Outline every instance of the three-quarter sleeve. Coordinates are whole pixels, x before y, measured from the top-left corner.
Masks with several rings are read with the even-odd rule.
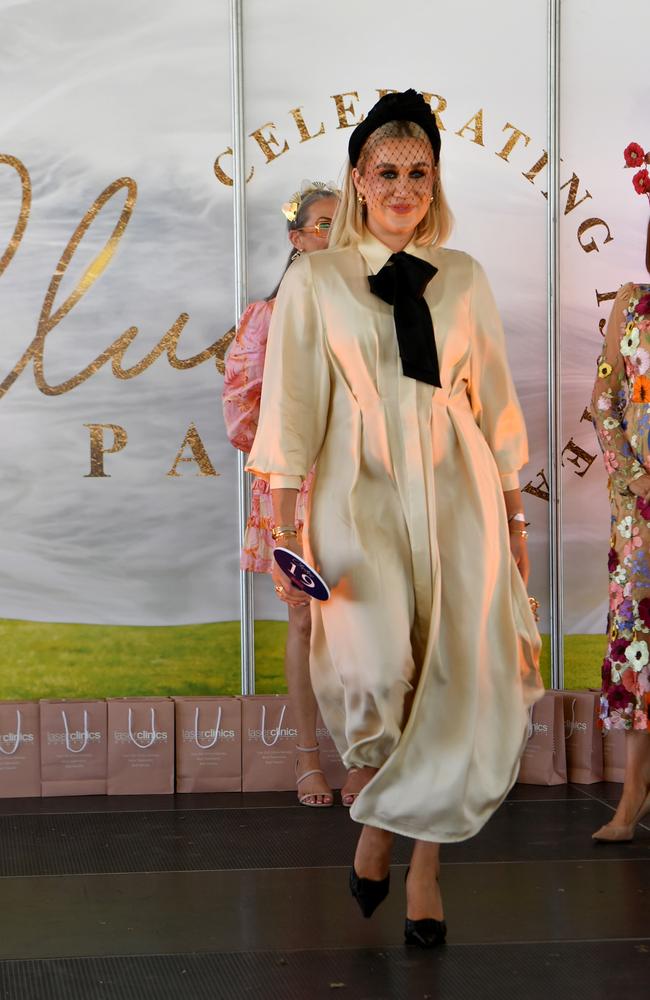
[[[267,338],[274,302],[264,300],[250,304],[242,315],[236,334],[226,357],[224,382],[222,398],[224,418],[228,438],[235,447],[245,452],[249,452],[257,430]]]
[[[528,459],[527,435],[523,416],[509,368],[503,328],[493,295],[483,269],[473,260],[473,278],[471,304],[471,326],[473,339],[471,350],[469,395],[474,415],[495,459],[504,491],[520,488],[518,472]]]
[[[632,286],[628,284],[620,289],[614,302],[607,325],[602,353],[598,361],[598,370],[591,399],[591,411],[598,439],[603,451],[605,464],[613,488],[620,493],[626,492],[631,481],[643,474],[644,470],[634,454],[626,430],[625,413],[630,397],[630,387],[624,359],[621,349],[621,343],[625,338],[625,322],[626,308],[632,293]]]
[[[274,484],[294,485],[298,476],[302,481],[306,478],[318,456],[325,434],[330,398],[330,376],[321,315],[313,285],[311,267],[308,256],[304,255],[289,270],[282,281],[271,320],[267,345],[258,429],[250,452],[247,470],[268,481],[272,475]]]

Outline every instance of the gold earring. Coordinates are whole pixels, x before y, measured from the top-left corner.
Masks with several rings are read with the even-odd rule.
[[[357,201],[360,207],[362,207],[366,204],[366,200],[362,193],[358,192],[357,195]]]

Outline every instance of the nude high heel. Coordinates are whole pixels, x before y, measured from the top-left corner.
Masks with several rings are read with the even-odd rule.
[[[592,835],[592,839],[597,842],[625,842],[633,840],[636,826],[644,817],[650,813],[650,790],[649,790],[644,801],[633,820],[629,825],[615,825],[611,823],[605,825],[598,830]]]

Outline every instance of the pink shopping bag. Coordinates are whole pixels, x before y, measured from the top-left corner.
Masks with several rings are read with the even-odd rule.
[[[142,697],[138,698],[108,698],[108,795],[132,795],[172,794],[174,790],[174,704],[172,700],[164,697]]]
[[[106,702],[100,701],[42,699],[40,703],[41,759],[41,793],[44,797],[76,795],[97,795],[106,793],[107,749],[106,745],[107,727]]]
[[[528,784],[553,785],[567,783],[566,755],[564,733],[564,716],[562,692],[549,690],[531,709],[527,743],[523,749],[518,782]]]
[[[242,709],[242,791],[257,791],[288,790],[297,788],[295,768],[297,733],[288,696],[278,695],[263,696],[244,696],[240,698]]]
[[[241,701],[237,697],[175,697],[176,747],[176,791],[180,793],[241,791]]]
[[[38,797],[41,793],[40,736],[40,715],[38,702],[22,702],[0,701],[0,798],[29,797]]]
[[[603,781],[603,744],[602,735],[598,724],[599,716],[599,693],[587,690],[563,690],[563,698],[565,743],[568,780],[576,783],[587,784]]]

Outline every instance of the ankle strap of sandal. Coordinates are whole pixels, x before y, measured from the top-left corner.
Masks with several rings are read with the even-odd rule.
[[[296,744],[296,749],[300,752],[314,752],[319,750],[319,746],[318,742],[315,746],[311,747],[307,747]]]
[[[298,785],[303,781],[308,778],[316,774],[320,774],[322,775],[325,773],[320,769],[313,769],[304,773],[296,778],[296,785]],[[313,793],[316,794],[321,794],[319,793]]]

